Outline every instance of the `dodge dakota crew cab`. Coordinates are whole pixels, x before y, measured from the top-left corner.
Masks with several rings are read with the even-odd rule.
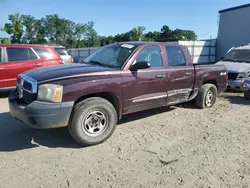
[[[123,115],[159,107],[172,105],[189,101],[194,99],[198,108],[209,108],[213,106],[216,100],[217,93],[222,92],[226,89],[227,75],[227,70],[224,65],[193,65],[191,57],[187,48],[173,43],[122,42],[124,43],[116,43],[102,47],[85,59],[84,62],[77,64],[63,65],[32,70],[19,75],[16,88],[9,97],[9,102],[10,112],[12,116],[30,126],[41,129],[61,127],[67,126],[72,137],[82,145],[92,145],[102,143],[110,137],[115,129],[117,122]]]

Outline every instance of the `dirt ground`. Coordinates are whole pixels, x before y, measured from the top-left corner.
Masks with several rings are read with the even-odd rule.
[[[157,109],[124,117],[118,126],[113,136],[103,144],[86,148],[80,148],[69,135],[66,128],[49,130],[32,130],[12,118],[9,113],[7,99],[2,97],[0,101],[0,188],[20,188],[81,187],[111,187],[115,188],[119,187],[172,188],[185,187],[189,188],[202,187],[206,188],[229,187],[235,188],[242,187],[250,187],[250,101],[246,101],[240,93],[224,93],[218,99],[217,103],[213,108],[204,110],[196,109],[192,103],[166,108]]]

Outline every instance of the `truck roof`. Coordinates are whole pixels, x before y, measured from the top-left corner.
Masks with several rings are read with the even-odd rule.
[[[128,41],[126,42],[117,42],[117,44],[128,44],[137,45],[152,44],[165,44],[167,46],[181,46],[177,41],[175,42],[154,42],[140,41]]]

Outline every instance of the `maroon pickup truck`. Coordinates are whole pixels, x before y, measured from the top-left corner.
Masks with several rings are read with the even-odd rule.
[[[115,129],[117,122],[123,115],[159,107],[172,105],[189,101],[194,99],[198,108],[209,108],[214,105],[218,93],[222,92],[226,89],[227,77],[227,69],[222,65],[193,65],[189,52],[187,48],[173,43],[122,42],[109,45],[102,47],[79,64],[63,65],[53,67],[41,68],[23,73],[17,78],[17,87],[9,97],[10,112],[12,116],[30,126],[41,129],[61,127],[68,126],[69,131],[73,138],[82,145],[92,145],[102,143],[110,137]]]

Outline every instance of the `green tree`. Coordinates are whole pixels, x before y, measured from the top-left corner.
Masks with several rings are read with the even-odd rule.
[[[79,23],[77,24],[76,24],[74,32],[75,46],[77,48],[81,47],[81,40],[82,40],[86,37],[87,25],[85,24]]]
[[[10,14],[9,19],[10,22],[5,24],[5,26],[2,30],[7,32],[11,37],[11,43],[18,43],[22,42],[27,43],[32,43],[43,44],[47,43],[52,44],[56,43],[70,48],[93,47],[107,45],[115,42],[132,41],[137,41],[140,39],[146,41],[166,41],[189,40],[196,40],[197,36],[194,31],[178,29],[172,30],[166,25],[163,25],[160,31],[149,31],[148,33],[144,33],[146,28],[144,26],[140,26],[132,28],[131,30],[124,33],[120,33],[114,36],[99,36],[95,28],[95,24],[92,20],[86,23],[76,23],[68,19],[62,18],[57,14],[51,15],[47,15],[39,19],[37,19],[30,15]]]
[[[9,38],[0,38],[0,44],[10,44],[11,42]]]
[[[184,35],[187,41],[188,40],[197,40],[197,36],[194,31],[188,30],[184,30]]]
[[[166,41],[173,41],[173,31],[166,25],[164,25],[161,29],[160,35],[159,36],[157,40],[158,41],[163,41],[161,42]]]
[[[19,13],[15,14],[11,14],[9,15],[9,19],[10,23],[6,23],[4,28],[0,29],[3,31],[7,32],[11,37],[11,43],[20,43],[22,38],[23,32],[23,28],[22,21],[21,17]]]
[[[87,42],[88,46],[87,44],[88,47],[92,46],[93,47],[100,46],[100,43],[98,35],[94,28],[95,23],[92,20],[90,23],[89,21],[86,25],[86,38]]]
[[[36,27],[37,23],[36,25],[37,20],[32,16],[28,15],[23,15],[21,16],[22,22],[22,24],[24,28],[24,32],[25,34],[23,35],[22,42],[25,43],[32,43],[30,44],[36,43],[37,28]]]

